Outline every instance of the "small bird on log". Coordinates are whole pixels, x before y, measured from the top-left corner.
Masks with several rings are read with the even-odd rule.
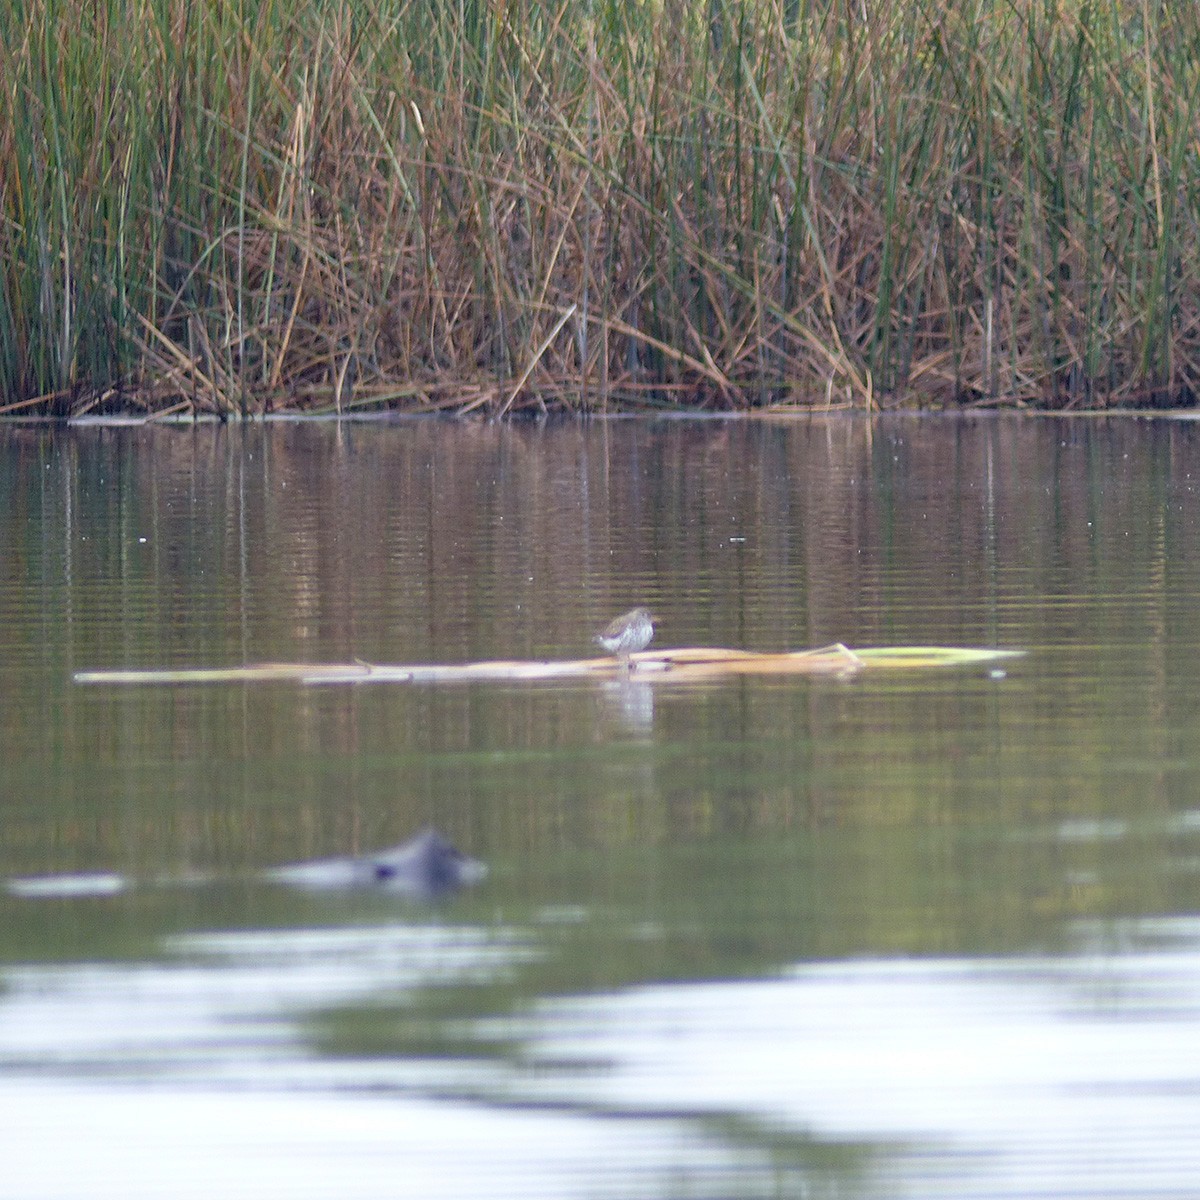
[[[627,669],[632,669],[630,655],[646,648],[654,635],[655,618],[647,607],[638,607],[613,619],[602,632],[595,636],[594,641],[606,651],[616,656]]]

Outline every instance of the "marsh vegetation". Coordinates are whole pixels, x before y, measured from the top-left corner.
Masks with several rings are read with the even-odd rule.
[[[14,0],[0,15],[0,411],[63,415],[120,409],[243,416],[278,410],[511,412],[525,407],[1012,405],[1067,407],[1191,403],[1200,375],[1197,8],[1138,0],[706,0],[344,0],[95,0]]]

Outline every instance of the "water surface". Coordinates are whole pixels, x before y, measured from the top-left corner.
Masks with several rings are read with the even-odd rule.
[[[1200,708],[1194,680],[1200,576],[1200,442],[1190,422],[830,418],[786,422],[666,421],[499,427],[418,422],[256,428],[0,428],[0,876],[83,880],[75,895],[0,896],[0,1101],[10,1139],[0,1197],[103,1196],[1193,1196],[1200,1187]],[[423,687],[250,684],[136,688],[74,685],[75,670],[283,662],[429,662],[579,656],[612,614],[644,601],[660,614],[659,642],[771,650],[823,645],[975,644],[1028,650],[1001,668],[918,671],[834,679],[641,680]],[[295,894],[255,879],[260,867],[387,846],[431,822],[492,868],[485,885],[439,905]]]

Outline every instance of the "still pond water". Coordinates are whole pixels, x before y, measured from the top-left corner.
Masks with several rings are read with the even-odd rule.
[[[49,895],[0,893],[0,1199],[187,1197],[1196,1197],[1200,1180],[1200,426],[1185,422],[830,418],[786,422],[662,421],[500,427],[430,423],[214,428],[0,428],[0,878],[66,877]],[[866,672],[855,678],[329,686],[271,683],[130,687],[74,684],[76,670],[285,662],[422,662],[579,657],[609,617],[640,602],[659,614],[658,643],[775,650],[827,644],[992,646],[1029,651],[999,667]],[[429,823],[491,867],[485,883],[439,904],[290,892],[255,881],[260,867],[393,845]]]

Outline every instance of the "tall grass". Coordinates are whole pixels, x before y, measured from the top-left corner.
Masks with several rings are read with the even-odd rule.
[[[597,409],[627,403],[729,406],[1026,403],[1065,406],[1192,402],[1200,379],[1200,8],[1138,0],[213,0],[13,0],[0,18],[0,409],[62,413],[121,406],[245,415],[276,409],[443,408],[494,413],[539,404]]]

